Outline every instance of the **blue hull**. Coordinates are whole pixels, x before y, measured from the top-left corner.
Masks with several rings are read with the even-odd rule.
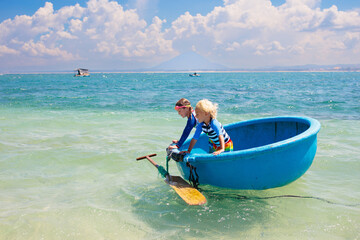
[[[191,153],[185,156],[183,162],[177,162],[178,168],[185,179],[189,179],[189,168],[185,165],[188,162],[195,167],[199,176],[199,183],[234,189],[264,189],[280,187],[290,183],[302,176],[308,169],[311,165],[315,156],[317,147],[317,134],[320,129],[320,124],[317,120],[306,117],[272,117],[239,122],[224,126],[231,138],[234,144],[234,151],[223,153],[217,156],[208,153],[209,148],[207,135],[202,134]],[[187,149],[191,139],[188,139],[184,144],[180,150]]]

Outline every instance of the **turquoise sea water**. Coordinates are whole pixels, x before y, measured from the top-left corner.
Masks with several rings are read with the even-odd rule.
[[[360,239],[360,73],[352,72],[320,73],[291,73],[202,73],[201,77],[191,78],[186,73],[92,74],[90,78],[75,78],[70,74],[46,74],[0,75],[0,239]],[[260,117],[284,115],[296,115],[313,117],[320,121],[322,127],[318,135],[318,150],[312,166],[300,179],[284,187],[260,191],[229,190],[208,186],[201,186],[202,191],[209,201],[205,206],[187,206],[162,179],[152,165],[145,161],[135,162],[136,157],[152,153],[159,154],[153,159],[164,165],[166,156],[165,149],[172,140],[179,137],[186,122],[172,108],[180,97],[187,97],[194,105],[199,99],[207,98],[219,104],[218,120],[224,124]],[[170,172],[175,175],[179,174],[174,163],[170,163]]]

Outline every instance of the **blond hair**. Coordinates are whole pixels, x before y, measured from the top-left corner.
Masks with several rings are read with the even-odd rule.
[[[214,103],[213,103],[207,99],[202,99],[204,100],[200,100],[196,105],[196,109],[197,108],[202,111],[206,113],[210,114],[210,115],[212,119],[216,119],[217,113],[218,104]]]

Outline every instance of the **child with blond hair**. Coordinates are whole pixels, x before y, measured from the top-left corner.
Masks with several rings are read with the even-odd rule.
[[[233,150],[233,143],[229,136],[221,124],[216,118],[217,114],[217,105],[206,99],[204,99],[199,101],[196,105],[195,110],[196,116],[199,124],[197,125],[195,133],[191,141],[187,151],[182,151],[186,153],[190,153],[199,138],[201,133],[203,132],[207,134],[209,138],[210,150],[213,154],[213,155],[217,155],[225,151],[227,152]]]

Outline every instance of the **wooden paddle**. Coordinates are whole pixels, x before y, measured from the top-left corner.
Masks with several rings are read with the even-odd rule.
[[[206,203],[207,201],[205,197],[195,188],[192,186],[181,177],[179,176],[171,176],[162,166],[158,165],[155,161],[150,158],[157,155],[155,154],[151,154],[149,155],[143,156],[136,159],[137,161],[140,160],[145,159],[145,158],[155,166],[165,179],[165,182],[172,187],[175,191],[187,204],[192,205],[201,205]]]

